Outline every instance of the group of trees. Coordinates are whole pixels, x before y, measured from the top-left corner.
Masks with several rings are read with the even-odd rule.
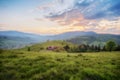
[[[71,47],[70,45],[66,45],[62,47],[63,46],[59,47],[61,46],[53,46],[56,48],[51,51],[59,52],[63,51],[72,52],[94,52],[107,51],[120,51],[120,45],[118,45],[113,41],[109,41],[107,42],[106,43],[104,46],[98,45],[94,45],[82,44],[77,46],[75,45]],[[31,51],[31,48],[29,47],[28,46],[27,51]],[[41,50],[45,49],[41,47],[40,50]]]
[[[82,44],[78,46],[73,47],[69,47],[69,45],[64,46],[64,49],[69,52],[93,52],[106,51],[120,51],[120,45],[118,45],[113,41],[110,41],[106,42],[107,43],[103,46],[97,45],[99,46],[94,45],[90,45]]]
[[[113,41],[109,41],[107,42],[106,43],[104,47],[103,46],[103,51],[120,51],[120,44],[117,44]]]

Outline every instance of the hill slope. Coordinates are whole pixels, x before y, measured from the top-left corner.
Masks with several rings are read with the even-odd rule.
[[[34,34],[26,33],[15,31],[0,31],[0,48],[5,49],[9,49],[20,48],[25,46],[34,44],[47,41],[48,40],[65,40],[72,43],[77,44],[81,44],[85,43],[89,44],[93,44],[97,45],[102,43],[103,46],[104,44],[107,40],[115,40],[116,43],[120,44],[120,35],[116,35],[104,34],[98,34],[94,32],[86,32],[80,31],[68,32],[56,35],[38,35]]]
[[[69,47],[71,47],[75,46],[75,45],[69,42],[58,40],[60,41],[56,40],[58,41],[49,41],[42,43],[35,44],[31,46],[30,46],[22,48],[22,50],[23,50],[27,51],[28,49],[28,47],[30,48],[30,51],[35,51],[40,52],[38,51],[46,50],[46,48],[50,46],[54,46],[57,47],[62,48],[67,45],[69,45]]]
[[[5,49],[11,49],[25,47],[23,46],[34,44],[39,42],[43,42],[47,40],[45,36],[38,35],[34,34],[26,33],[15,31],[0,31],[0,48]]]
[[[116,43],[120,45],[120,35],[116,35],[104,34],[98,34],[96,35],[92,36],[94,35],[90,36],[79,36],[66,40],[69,42],[76,44],[89,44],[93,45],[91,44],[96,45],[100,45],[98,44],[103,45],[109,40],[112,40],[116,42]]]

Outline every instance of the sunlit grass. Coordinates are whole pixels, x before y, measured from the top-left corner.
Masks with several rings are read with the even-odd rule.
[[[0,65],[1,63],[0,70],[0,80],[119,80],[120,68],[120,56],[119,52],[109,52],[83,53],[65,53],[67,52],[59,53],[58,51],[58,53],[50,51],[32,52],[33,51],[27,52],[29,51],[11,50],[7,51],[4,51],[4,52],[0,54]]]

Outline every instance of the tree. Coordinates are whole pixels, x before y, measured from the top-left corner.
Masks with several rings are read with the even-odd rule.
[[[73,46],[75,47],[71,47],[71,52],[79,52],[79,50],[78,46]]]
[[[94,51],[98,51],[98,45],[97,47],[95,44]]]
[[[87,46],[87,49],[88,51],[90,47],[87,43],[86,48]]]
[[[116,50],[116,51],[120,51],[120,45],[117,45]]]
[[[28,47],[28,51],[30,51],[30,47]]]
[[[106,50],[111,51],[115,50],[116,46],[116,43],[113,41],[108,41],[105,46]]]
[[[80,52],[86,52],[87,50],[87,46],[84,44],[82,44],[78,46]]]
[[[97,51],[101,51],[101,46],[99,44],[98,47]]]
[[[90,48],[91,51],[95,51],[95,46],[93,45],[91,45]]]
[[[106,51],[105,45],[104,47],[103,45],[102,51]]]

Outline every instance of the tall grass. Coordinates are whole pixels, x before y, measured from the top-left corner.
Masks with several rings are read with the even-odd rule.
[[[36,52],[30,51],[10,50],[6,51],[3,51],[0,55],[0,80],[120,80],[119,76],[120,72],[120,56],[119,52],[114,52],[108,53],[110,52],[89,53],[67,53],[59,53],[47,51]]]

